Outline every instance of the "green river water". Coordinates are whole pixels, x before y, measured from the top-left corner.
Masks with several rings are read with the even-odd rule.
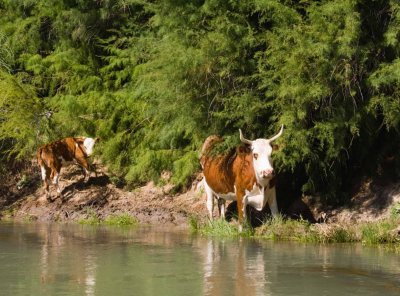
[[[190,234],[186,231],[165,228],[143,227],[124,229],[113,227],[102,227],[55,224],[6,224],[0,224],[0,295],[185,295],[364,295],[400,295],[400,256],[384,248],[368,247],[356,244],[316,245],[312,244],[280,243],[240,238],[232,239],[210,238]]]

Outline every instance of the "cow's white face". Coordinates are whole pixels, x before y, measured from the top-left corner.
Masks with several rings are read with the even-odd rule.
[[[252,147],[253,164],[257,180],[259,183],[263,183],[263,181],[272,178],[274,174],[273,164],[271,156],[273,150],[271,146],[269,141],[264,139],[258,139],[252,142],[251,149]]]
[[[283,131],[283,124],[279,132],[279,133],[269,139],[259,139],[252,141],[244,138],[242,132],[240,130],[240,138],[242,142],[251,146],[252,153],[253,159],[253,164],[257,181],[257,182],[263,186],[267,184],[272,177],[273,177],[274,173],[273,165],[271,156],[272,152],[272,148],[271,143],[279,137],[280,137]]]
[[[90,138],[86,138],[84,141],[83,146],[84,144],[86,154],[88,155],[86,156],[90,156],[93,152],[94,146],[98,139],[96,138],[97,139]]]

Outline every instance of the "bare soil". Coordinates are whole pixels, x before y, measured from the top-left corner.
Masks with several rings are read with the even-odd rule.
[[[324,207],[320,205],[316,205],[316,211],[320,217],[324,217],[327,222],[338,223],[350,223],[374,221],[387,218],[396,212],[396,214],[400,215],[400,182],[391,182],[383,181],[378,179],[366,178],[361,181],[354,189],[354,192],[350,201],[347,205],[341,207],[324,209]]]
[[[55,188],[51,185],[52,201],[47,200],[41,184],[39,171],[32,167],[19,174],[11,175],[3,180],[0,186],[0,207],[2,219],[49,221],[77,221],[88,218],[94,215],[101,219],[113,214],[127,213],[137,218],[142,223],[187,227],[189,217],[194,217],[201,221],[207,221],[207,212],[205,202],[205,195],[199,184],[201,178],[200,174],[189,190],[183,193],[174,194],[172,185],[168,183],[168,174],[166,174],[164,186],[156,186],[151,182],[143,186],[130,191],[119,188],[112,183],[106,173],[101,173],[90,178],[88,182],[84,182],[81,170],[76,166],[72,165],[62,169],[60,183],[62,190],[63,198],[57,197]],[[311,213],[314,218],[320,222],[335,223],[344,223],[377,220],[389,216],[393,209],[393,205],[400,205],[400,182],[381,185],[369,179],[360,183],[348,205],[340,208],[328,208],[319,203],[316,197],[305,197],[296,201],[284,213],[293,217],[305,217]],[[215,209],[215,216],[217,216],[217,209]]]
[[[62,168],[60,182],[63,198],[58,197],[54,186],[50,186],[52,201],[48,201],[39,178],[39,172],[35,171],[33,176],[27,184],[21,184],[22,175],[16,176],[14,180],[10,180],[0,188],[0,208],[2,212],[3,218],[12,218],[16,220],[61,221],[77,221],[88,218],[94,215],[101,219],[113,214],[127,213],[137,218],[140,223],[181,225],[186,227],[189,216],[200,217],[206,217],[205,201],[201,193],[193,189],[181,194],[171,194],[172,185],[156,186],[151,182],[130,192],[116,187],[105,173],[101,173],[96,176],[92,176],[88,181],[84,183],[82,172],[77,166],[72,165],[66,168]]]

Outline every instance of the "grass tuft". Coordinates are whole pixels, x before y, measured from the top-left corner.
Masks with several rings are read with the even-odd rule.
[[[116,215],[111,215],[106,218],[103,222],[105,225],[120,226],[130,226],[138,224],[138,220],[127,213],[122,213],[124,214]]]
[[[307,222],[303,220],[299,220],[285,219],[281,216],[278,216],[269,220],[268,220],[256,231],[256,235],[270,240],[280,241],[284,240],[285,241],[317,242],[319,239],[317,233],[311,229],[311,225]]]
[[[400,242],[399,234],[396,230],[399,224],[399,219],[394,219],[393,218],[389,219],[375,222],[369,222],[365,224],[361,225],[361,239],[364,244],[378,244],[395,243]]]
[[[189,228],[192,233],[196,233],[199,232],[199,231],[201,227],[200,222],[199,224],[198,218],[194,217],[195,216],[190,216],[189,219]]]
[[[351,225],[327,224],[317,224],[313,225],[304,220],[299,220],[285,219],[281,217],[277,217],[268,221],[258,229],[256,235],[272,240],[298,241],[301,242],[326,243],[338,243],[353,242],[357,241],[357,236],[356,231]]]
[[[239,233],[238,224],[233,224],[226,221],[222,219],[212,220],[214,221],[209,221],[205,223],[200,223],[196,218],[192,217],[189,219],[189,223],[191,231],[197,233],[208,236],[229,237],[241,236],[242,237],[249,237],[254,235],[254,230],[249,225],[245,225],[243,231]]]
[[[78,221],[79,224],[88,225],[100,225],[121,226],[130,226],[138,224],[138,220],[127,213],[120,214],[116,215],[110,215],[103,220],[100,219],[94,211],[88,211],[87,216],[87,217]]]
[[[100,225],[101,221],[97,216],[89,216],[89,217],[78,220],[78,223],[84,225]]]
[[[400,202],[397,202],[390,208],[390,212],[391,218],[396,219],[400,218]]]
[[[15,216],[16,210],[17,212],[16,208],[7,208],[9,209],[5,209],[0,212],[0,220],[5,220],[3,221],[11,220],[13,220],[11,219]]]

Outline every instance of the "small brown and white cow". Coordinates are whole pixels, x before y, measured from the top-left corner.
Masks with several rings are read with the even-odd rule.
[[[37,157],[38,163],[41,169],[41,173],[47,199],[50,200],[50,194],[49,187],[52,180],[55,187],[56,185],[58,195],[62,198],[62,194],[58,184],[60,172],[63,163],[74,161],[84,169],[84,180],[86,180],[86,175],[90,176],[91,166],[87,159],[93,152],[94,146],[99,139],[98,138],[78,137],[69,137],[41,146],[37,152]]]
[[[275,187],[275,176],[272,162],[271,155],[273,149],[271,143],[282,135],[283,129],[283,125],[278,134],[269,139],[259,139],[252,141],[244,138],[240,129],[240,140],[246,145],[237,147],[226,154],[212,155],[212,151],[216,144],[224,140],[217,136],[211,136],[206,139],[203,145],[202,149],[200,162],[203,168],[204,180],[203,180],[207,198],[207,208],[211,220],[214,206],[214,197],[217,198],[220,211],[220,216],[224,217],[226,200],[236,200],[237,204],[239,220],[239,229],[242,229],[243,218],[246,218],[246,206],[251,205],[260,212],[268,202],[272,215],[276,216],[278,212]]]

